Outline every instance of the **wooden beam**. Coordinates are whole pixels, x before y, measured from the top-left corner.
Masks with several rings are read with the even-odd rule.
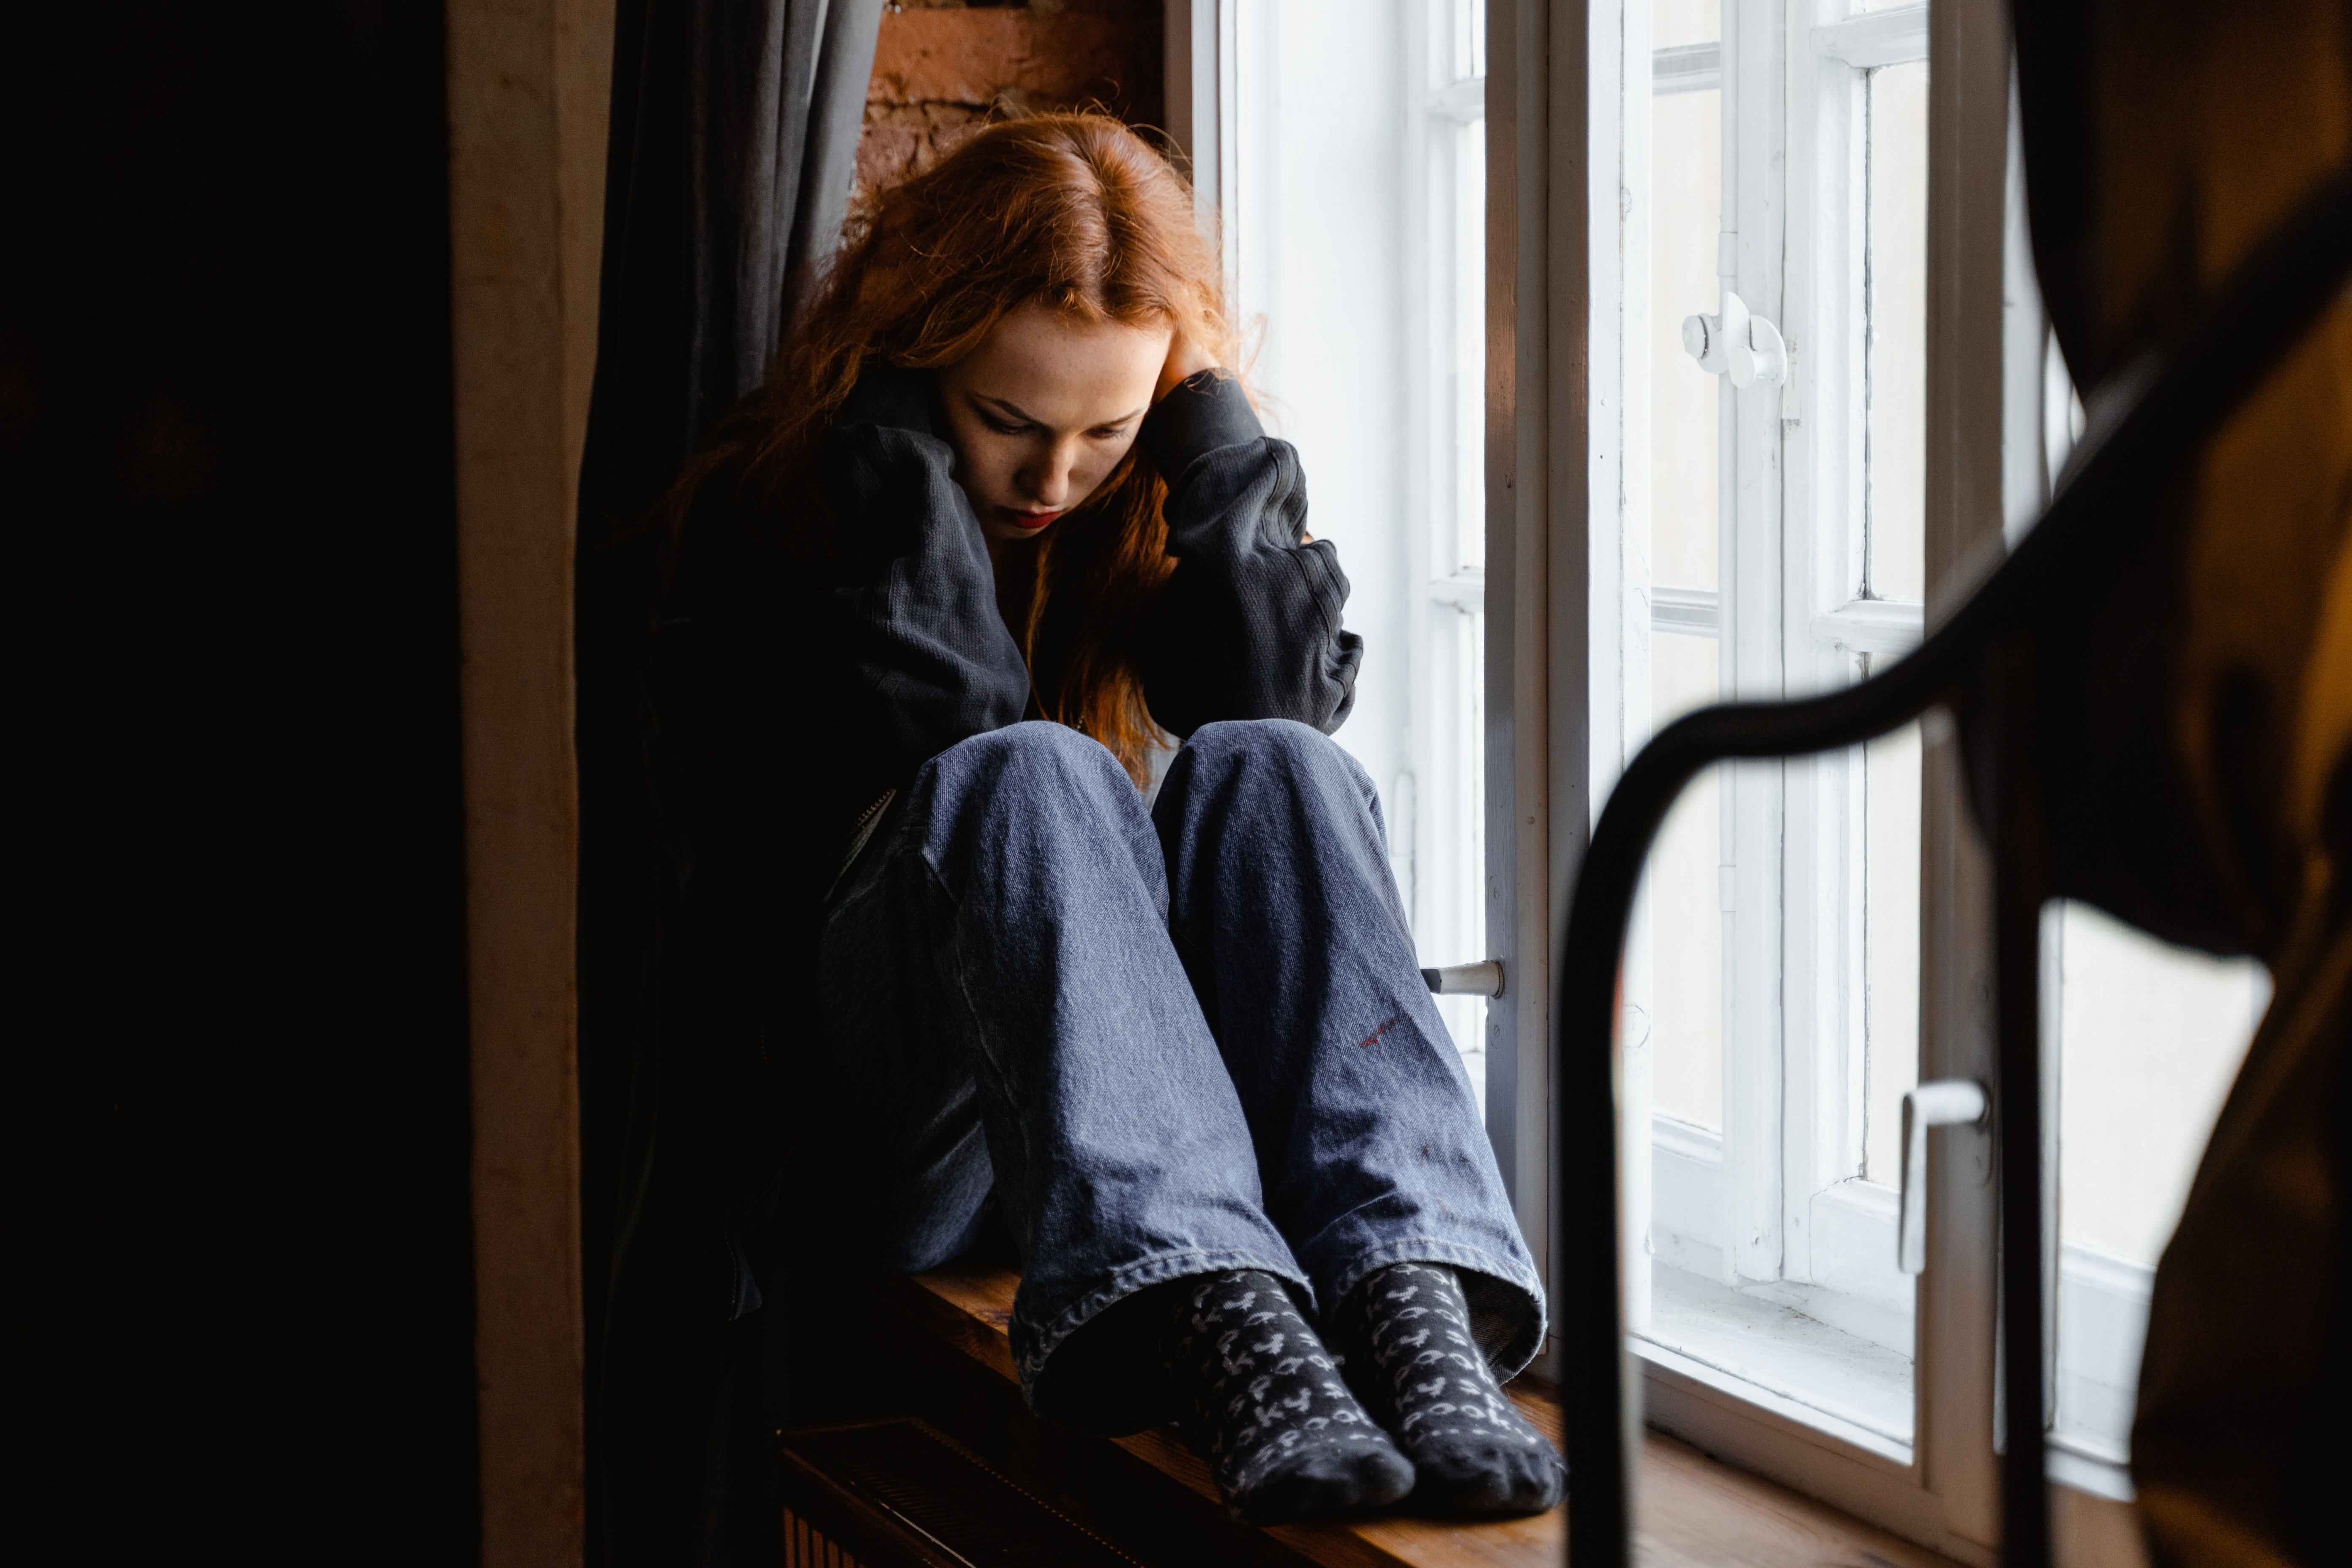
[[[583,1561],[584,1498],[575,961],[578,808],[572,732],[572,563],[579,465],[593,367],[614,0],[454,0],[447,11],[455,383],[472,1080],[474,1214],[482,1537],[484,1568],[576,1564]]]

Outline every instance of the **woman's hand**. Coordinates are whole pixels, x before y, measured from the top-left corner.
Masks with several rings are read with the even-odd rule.
[[[1180,331],[1172,337],[1153,393],[1152,402],[1157,405],[1177,385],[1202,371],[1218,368],[1218,361],[1207,351],[1198,346]],[[1314,536],[1302,531],[1298,542],[1303,544],[1314,542]]]
[[[1195,344],[1180,331],[1171,339],[1167,355],[1153,392],[1152,400],[1155,404],[1164,397],[1179,384],[1202,371],[1215,368],[1218,363],[1210,353]]]

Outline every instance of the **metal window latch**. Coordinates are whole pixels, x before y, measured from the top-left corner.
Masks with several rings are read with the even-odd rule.
[[[1726,289],[1723,295],[1720,314],[1686,316],[1681,331],[1685,348],[1708,374],[1726,374],[1736,388],[1745,389],[1758,384],[1778,388],[1787,381],[1789,363],[1786,343],[1774,323],[1752,314],[1738,295]]]
[[[1504,980],[1502,962],[1497,959],[1466,964],[1423,969],[1421,974],[1429,990],[1437,994],[1475,994],[1494,998],[1503,995]]]
[[[1927,1132],[1930,1127],[1981,1125],[1987,1118],[1990,1100],[1983,1084],[1972,1080],[1948,1079],[1924,1082],[1904,1096],[1902,1109],[1902,1169],[1898,1228],[1898,1268],[1908,1275],[1923,1273],[1926,1262]]]

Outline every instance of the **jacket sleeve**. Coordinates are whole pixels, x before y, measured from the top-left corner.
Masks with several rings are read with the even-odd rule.
[[[1179,735],[1220,720],[1287,718],[1331,733],[1349,712],[1362,649],[1360,637],[1340,626],[1349,585],[1330,542],[1301,542],[1308,506],[1297,454],[1287,443],[1265,437],[1239,384],[1228,375],[1204,371],[1171,392],[1150,413],[1139,439],[1170,485],[1165,506],[1169,552],[1178,562],[1144,637],[1141,661],[1147,701],[1157,722]]]
[[[999,612],[983,537],[967,498],[952,478],[952,448],[930,433],[927,395],[910,373],[873,366],[825,437],[819,466],[840,541],[821,612],[820,637],[838,713],[881,753],[875,759],[901,778],[935,754],[966,738],[1016,722],[1025,710],[1031,688],[1026,665]]]

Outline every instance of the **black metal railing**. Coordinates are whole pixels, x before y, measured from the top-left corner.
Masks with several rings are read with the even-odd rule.
[[[2179,340],[2112,376],[2093,399],[2096,413],[2037,524],[2002,564],[1915,653],[1855,686],[1801,701],[1712,706],[1669,724],[1633,760],[1602,811],[1572,896],[1561,973],[1556,1046],[1563,1192],[1552,1255],[1563,1264],[1556,1287],[1565,1307],[1562,1377],[1570,1471],[1570,1559],[1580,1568],[1622,1568],[1630,1563],[1632,1430],[1622,1288],[1616,984],[1629,913],[1648,847],[1674,800],[1697,773],[1719,760],[1789,757],[1853,745],[1888,732],[1936,706],[1972,697],[1982,708],[1970,742],[1992,752],[1972,760],[1993,860],[1998,1040],[1995,1114],[2000,1148],[2004,1386],[2039,1390],[2044,1356],[2037,936],[2044,885],[2037,805],[2028,782],[2021,682],[2026,638],[2084,583],[2108,577],[2158,535],[2134,504],[2147,474],[2200,448],[2344,289],[2352,267],[2352,169],[2328,179],[2236,268]],[[2002,1467],[2005,1561],[2015,1568],[2041,1568],[2049,1559],[2042,1400],[2006,1400]]]

